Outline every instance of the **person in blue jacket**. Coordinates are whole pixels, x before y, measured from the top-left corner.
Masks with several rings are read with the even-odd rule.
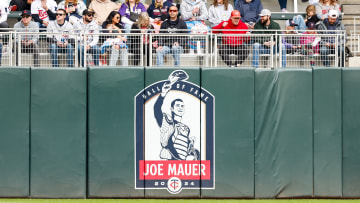
[[[236,10],[240,11],[241,15],[241,20],[247,25],[249,29],[253,29],[255,24],[260,20],[260,16],[259,15],[260,13],[263,8],[262,4],[260,0],[237,0],[235,6],[235,10]]]

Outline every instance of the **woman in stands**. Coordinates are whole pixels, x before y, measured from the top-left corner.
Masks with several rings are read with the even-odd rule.
[[[319,0],[319,2],[320,3],[316,4],[316,14],[318,18],[322,20],[326,19],[330,10],[335,10],[339,12],[339,16],[340,14],[340,6],[337,2],[336,0]]]
[[[169,1],[157,0],[155,0],[149,7],[147,10],[149,16],[153,22],[154,23],[160,23],[166,19],[168,18],[168,13],[169,9],[172,5],[173,4]]]
[[[125,32],[129,33],[131,29],[131,27],[138,19],[141,12],[147,12],[146,8],[145,7],[140,1],[141,0],[126,0],[125,3],[122,4],[119,10],[119,12],[121,16],[121,24],[122,22],[125,30]]]
[[[295,16],[294,15],[293,21],[299,26],[296,26],[296,30],[301,30],[302,32],[306,30],[307,27],[306,24],[311,22],[315,24],[316,25],[321,20],[317,17],[316,12],[316,10],[314,5],[308,5],[306,9],[306,15],[305,20],[301,15]]]
[[[130,52],[134,54],[134,65],[138,66],[140,62],[141,44],[143,44],[143,52],[141,53],[146,53],[147,59],[147,66],[149,66],[150,48],[151,44],[149,40],[149,35],[141,35],[144,37],[137,36],[133,36],[131,37]],[[138,21],[132,25],[131,32],[132,33],[153,33],[154,27],[150,23],[150,19],[148,13],[144,12],[142,12],[139,17]]]
[[[109,65],[112,66],[116,66],[118,58],[120,52],[121,60],[121,65],[124,66],[128,66],[128,48],[126,44],[127,38],[120,35],[105,35],[105,39],[106,39],[101,47],[100,47],[103,65],[104,63],[104,58],[106,58],[106,56],[111,46],[111,52]],[[112,11],[104,22],[102,26],[103,29],[106,29],[102,32],[107,33],[114,33],[118,34],[122,33],[122,27],[120,23],[120,14],[116,11]]]
[[[212,5],[209,9],[209,20],[211,24],[211,27],[213,27],[219,24],[223,21],[226,21],[230,19],[231,12],[234,10],[232,5],[228,3],[228,0],[214,0]]]

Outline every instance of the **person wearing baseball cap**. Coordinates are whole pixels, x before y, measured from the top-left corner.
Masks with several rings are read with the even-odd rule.
[[[263,9],[260,13],[259,15],[261,20],[257,22],[254,27],[253,34],[274,34],[276,31],[278,34],[281,29],[279,24],[271,19],[271,11],[267,9]],[[259,64],[259,55],[262,54],[269,54],[270,52],[270,48],[273,48],[275,51],[276,43],[275,45],[276,39],[274,35],[274,37],[271,44],[271,37],[266,37],[262,36],[260,37],[253,37],[253,38],[255,42],[253,45],[253,51],[252,66],[256,68],[258,68]]]
[[[346,39],[346,34],[345,36],[340,38],[334,37],[322,37],[320,43],[320,52],[321,58],[323,62],[323,65],[327,67],[330,66],[330,61],[328,55],[333,53],[334,55],[335,51],[337,45],[338,53],[339,57],[340,57],[338,61],[341,63],[337,64],[342,67],[344,66],[343,61],[344,54],[344,50]],[[338,31],[344,31],[345,29],[344,24],[338,19],[339,15],[337,10],[331,10],[328,12],[328,16],[323,22],[322,20],[318,26],[318,30],[320,34],[341,34],[343,33]],[[336,43],[336,39],[341,39],[339,40]]]
[[[227,66],[240,66],[247,57],[249,53],[247,48],[244,42],[248,38],[241,36],[222,36],[222,44],[220,45],[219,52],[220,55]],[[231,13],[230,19],[222,22],[218,25],[213,28],[213,33],[220,33],[228,35],[231,34],[246,34],[248,29],[245,23],[241,22],[241,15],[239,11],[233,10]],[[231,54],[234,54],[238,57],[233,65],[230,56]],[[233,31],[238,30],[240,31]]]
[[[299,36],[295,36],[294,34],[297,34],[295,27],[298,26],[292,19],[288,19],[285,24],[286,28],[286,31],[282,33],[287,35],[281,37],[282,43],[281,52],[282,50],[281,59],[281,63],[282,67],[286,67],[286,54],[293,54],[297,53],[300,49],[301,47],[299,39]]]
[[[313,21],[308,21],[306,25],[307,27],[307,31],[301,34],[303,35],[300,38],[300,43],[302,47],[301,52],[302,55],[307,56],[307,58],[309,58],[310,65],[311,67],[315,66],[315,58],[314,54],[318,54],[319,52],[319,43],[320,37],[317,37],[316,34],[317,34],[316,27],[316,23],[312,22]],[[304,58],[305,57],[301,58],[304,59]]]
[[[98,66],[99,65],[99,61],[100,51],[99,46],[97,45],[99,41],[99,27],[95,21],[94,18],[94,14],[95,12],[91,9],[85,9],[82,13],[82,19],[73,25],[75,32],[79,33],[94,34],[92,35],[87,35],[86,39],[85,39],[81,40],[79,37],[78,43],[79,41],[78,52],[78,58],[80,62],[81,66],[83,66],[84,68],[85,60],[84,53],[85,51],[90,54],[91,54],[94,64],[94,65]],[[84,41],[85,40],[86,40],[86,46],[85,48]]]
[[[39,52],[38,45],[39,35],[33,34],[23,34],[19,35],[20,40],[15,43],[21,43],[21,52],[26,53],[32,53],[34,54],[33,61],[35,67],[39,67]],[[31,12],[30,10],[23,10],[21,14],[21,20],[14,25],[14,28],[16,32],[23,32],[38,33],[39,29],[38,24],[32,21],[32,17]],[[18,65],[18,54],[16,54],[16,65]]]

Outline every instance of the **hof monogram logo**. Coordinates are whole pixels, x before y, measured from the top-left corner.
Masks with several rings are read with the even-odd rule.
[[[214,128],[215,97],[205,89],[201,88],[197,85],[187,81],[189,77],[185,71],[181,70],[176,70],[169,75],[168,80],[159,81],[150,85],[138,93],[135,97],[135,189],[166,189],[172,194],[176,194],[180,193],[182,189],[200,189],[214,189],[215,185]]]

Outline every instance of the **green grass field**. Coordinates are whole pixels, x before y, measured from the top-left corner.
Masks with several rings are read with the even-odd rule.
[[[166,199],[125,199],[0,199],[0,203],[169,203],[167,202],[176,203],[190,203],[195,202],[202,203],[206,202],[213,203],[266,203],[288,203],[286,202],[295,203],[351,203],[360,202],[360,200],[337,200],[317,199],[291,200],[287,199],[281,200],[224,200],[216,199],[218,200],[198,199],[200,200],[194,199],[190,199],[186,200],[180,199],[172,199],[174,200]]]

